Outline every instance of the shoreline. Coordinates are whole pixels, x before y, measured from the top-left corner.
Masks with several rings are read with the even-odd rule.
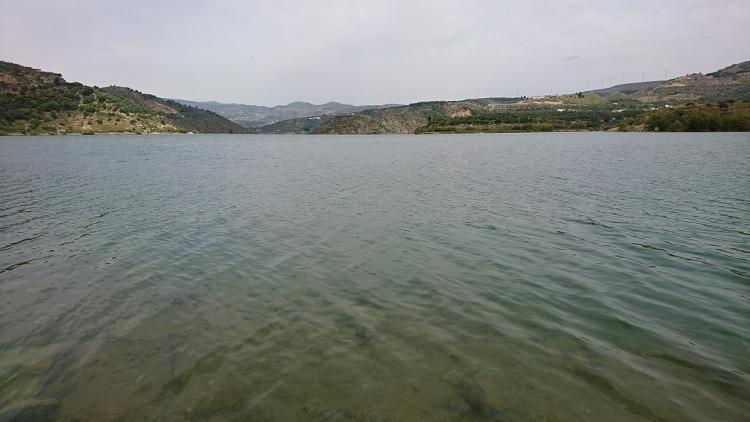
[[[615,133],[624,134],[628,133],[635,134],[663,134],[667,133],[671,134],[688,133],[694,134],[701,133],[750,133],[750,131],[646,131],[648,130],[634,131],[604,130],[555,130],[551,131],[522,131],[500,132],[469,132],[465,131],[461,132],[433,132],[411,133],[331,133],[320,134],[300,133],[234,133],[212,132],[187,133],[171,132],[155,132],[145,133],[123,132],[79,133],[67,133],[53,134],[49,133],[35,134],[14,133],[0,134],[0,137],[41,137],[64,136],[145,136],[168,135],[178,136],[207,135],[257,136],[299,136],[303,137],[330,136],[392,136],[397,135],[401,136],[408,135],[418,136],[431,135],[488,135],[511,134],[535,134],[558,133]]]

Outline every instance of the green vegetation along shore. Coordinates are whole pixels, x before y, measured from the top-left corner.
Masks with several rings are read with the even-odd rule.
[[[746,100],[740,101],[730,100],[725,102],[713,103],[691,103],[672,105],[668,104],[643,110],[643,106],[626,109],[586,108],[565,110],[541,109],[518,109],[513,111],[477,114],[464,117],[439,117],[430,119],[427,125],[416,129],[415,133],[467,133],[490,132],[534,132],[557,131],[593,131],[598,130],[621,131],[665,131],[670,132],[735,131],[750,131],[750,101]]]

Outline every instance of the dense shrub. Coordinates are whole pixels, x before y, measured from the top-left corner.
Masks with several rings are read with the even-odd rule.
[[[645,121],[646,129],[654,131],[687,131],[691,132],[712,131],[750,131],[750,107],[735,105],[731,103],[721,103],[717,105],[691,106],[683,106],[667,109],[663,109],[647,114]]]

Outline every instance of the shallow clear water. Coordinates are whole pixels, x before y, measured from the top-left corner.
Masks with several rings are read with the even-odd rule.
[[[634,134],[548,134],[440,136],[88,136],[0,138],[0,419],[121,420],[560,420],[747,420],[750,402],[750,134]]]

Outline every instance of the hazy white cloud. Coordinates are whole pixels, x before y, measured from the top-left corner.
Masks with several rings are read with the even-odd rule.
[[[121,84],[162,96],[275,105],[296,100],[322,102],[333,100],[354,103],[410,102],[423,100],[570,92],[619,82],[662,78],[666,69],[672,75],[707,71],[750,58],[750,2],[744,0],[582,1],[438,1],[362,1],[356,0],[282,1],[150,1],[0,0],[0,59],[60,72],[69,80],[98,85]]]

